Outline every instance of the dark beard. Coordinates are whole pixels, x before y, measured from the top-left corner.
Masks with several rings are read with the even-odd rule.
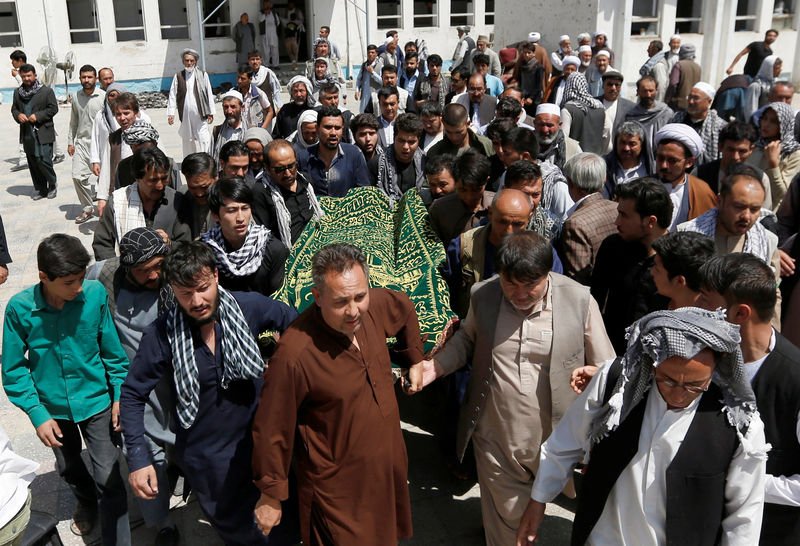
[[[218,315],[220,298],[219,294],[218,294],[214,304],[214,307],[211,313],[207,318],[200,320],[194,318],[187,313],[183,308],[179,306],[186,320],[191,328],[198,328],[207,324],[212,323],[218,318]]]

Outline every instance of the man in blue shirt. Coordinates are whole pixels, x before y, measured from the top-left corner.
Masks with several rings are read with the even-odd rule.
[[[122,418],[132,490],[137,497],[152,499],[168,484],[159,482],[145,438],[144,411],[150,394],[164,375],[171,376],[175,403],[168,411],[175,420],[175,455],[211,524],[226,544],[269,545],[296,544],[300,539],[296,521],[289,517],[266,538],[257,530],[252,514],[260,494],[252,481],[252,436],[250,432],[266,368],[257,340],[259,334],[266,331],[283,332],[298,314],[291,308],[257,293],[229,292],[219,286],[215,254],[206,243],[194,241],[176,247],[168,254],[163,266],[164,274],[174,293],[177,304],[146,328],[121,394]],[[288,502],[283,515],[297,514]]]
[[[90,533],[99,511],[103,544],[111,546],[131,545],[125,488],[119,472],[119,404],[120,388],[127,372],[128,360],[120,343],[107,303],[106,291],[98,281],[84,281],[90,256],[77,237],[55,233],[42,241],[37,250],[40,283],[13,296],[6,307],[3,335],[2,383],[9,400],[27,414],[43,444],[53,449],[59,474],[70,486],[78,501],[71,530],[80,536]],[[81,457],[82,441],[86,444],[92,464],[92,473],[88,471]]]
[[[370,177],[364,157],[360,150],[354,145],[341,142],[343,130],[343,116],[338,108],[327,106],[320,109],[318,113],[318,132],[319,142],[309,147],[305,153],[298,155],[299,170],[309,174],[316,194],[320,196],[343,197],[354,187],[370,185]]]

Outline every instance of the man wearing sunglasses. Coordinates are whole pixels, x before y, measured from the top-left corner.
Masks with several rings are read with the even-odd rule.
[[[545,503],[554,500],[573,473],[574,466],[589,455],[572,531],[572,543],[635,545],[678,544],[757,544],[761,529],[768,445],[743,362],[739,327],[725,321],[724,313],[691,307],[670,311],[655,311],[633,324],[624,357],[606,363],[591,381],[580,369],[573,371],[573,388],[584,393],[572,404],[541,449],[539,470],[517,536],[517,546],[532,544],[544,519]]]
[[[265,226],[289,248],[299,237],[307,223],[313,218],[320,218],[323,214],[308,175],[298,171],[298,164],[294,149],[290,143],[285,140],[279,139],[271,142],[264,150],[265,176],[259,179],[262,183],[254,187],[253,216],[255,221]]]

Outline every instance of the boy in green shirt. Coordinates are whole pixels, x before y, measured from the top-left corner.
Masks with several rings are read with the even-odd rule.
[[[37,251],[40,283],[12,296],[5,312],[2,352],[2,382],[9,400],[29,416],[42,443],[53,449],[59,474],[70,486],[78,500],[72,531],[84,536],[90,532],[99,510],[103,544],[127,546],[131,543],[125,490],[119,468],[119,391],[127,373],[128,359],[121,345],[108,308],[106,291],[98,281],[83,281],[91,257],[77,238],[63,234],[55,234],[41,241]],[[81,457],[81,437],[86,444],[92,463],[92,473],[88,471]]]

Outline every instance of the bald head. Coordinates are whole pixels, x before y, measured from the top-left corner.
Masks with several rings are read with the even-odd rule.
[[[527,226],[533,211],[532,199],[525,193],[515,189],[504,189],[497,193],[489,211],[490,227],[489,241],[497,248],[506,235],[524,230]]]

